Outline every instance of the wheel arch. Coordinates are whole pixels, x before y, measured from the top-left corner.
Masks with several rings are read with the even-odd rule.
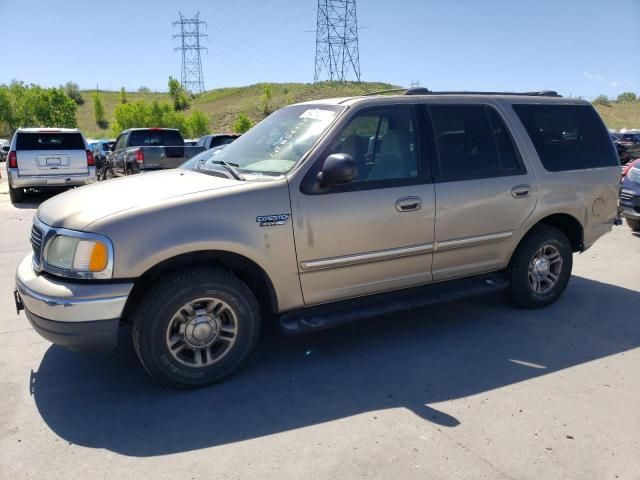
[[[129,323],[132,314],[147,290],[155,281],[169,273],[194,266],[210,265],[231,272],[247,285],[256,297],[261,308],[269,312],[278,312],[278,302],[276,290],[269,276],[263,268],[254,261],[240,254],[219,250],[201,250],[181,254],[165,259],[150,268],[134,281],[134,285],[123,311],[122,318],[123,322]]]

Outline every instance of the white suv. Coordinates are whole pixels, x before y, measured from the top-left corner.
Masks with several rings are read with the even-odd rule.
[[[78,129],[56,128],[23,128],[16,131],[13,137],[7,159],[7,168],[11,203],[21,202],[24,198],[25,188],[61,188],[88,184],[96,181],[95,161],[83,135]]]

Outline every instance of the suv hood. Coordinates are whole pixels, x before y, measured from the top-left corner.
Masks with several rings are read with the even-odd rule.
[[[119,212],[139,207],[152,206],[163,200],[210,190],[233,187],[243,182],[184,170],[177,169],[145,173],[111,180],[67,191],[44,202],[37,211],[38,218],[49,226],[80,230],[84,229],[92,222]]]

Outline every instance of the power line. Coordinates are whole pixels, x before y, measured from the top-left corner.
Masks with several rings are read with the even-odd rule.
[[[343,82],[349,78],[351,72],[357,81],[360,82],[360,70],[358,40],[358,30],[356,10],[356,0],[318,0],[317,13],[316,40],[315,68],[314,81],[318,82],[323,76],[323,72],[327,75],[329,80]]]
[[[200,26],[207,23],[199,19],[199,12],[192,18],[187,18],[179,11],[180,20],[173,22],[174,27],[180,24],[180,33],[172,35],[174,39],[181,38],[181,46],[173,50],[182,52],[181,83],[184,88],[193,93],[199,93],[204,91],[204,83],[201,59],[201,50],[207,50],[207,48],[201,46],[200,39],[208,36],[200,32]]]

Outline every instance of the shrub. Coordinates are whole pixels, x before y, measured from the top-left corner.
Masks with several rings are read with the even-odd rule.
[[[119,99],[120,103],[124,104],[127,103],[125,87],[121,87],[120,92]]]
[[[236,119],[233,125],[233,130],[235,133],[242,134],[249,130],[253,125],[253,123],[246,114],[242,113]]]
[[[607,96],[605,95],[599,95],[594,99],[593,104],[600,105],[609,106],[611,105],[609,100]]]
[[[636,101],[637,98],[635,93],[631,92],[625,92],[618,95],[617,100],[620,102],[631,102]]]
[[[188,136],[192,138],[196,138],[210,133],[209,120],[206,114],[198,110],[194,110],[191,114],[187,119]]]
[[[95,121],[98,126],[102,129],[106,129],[108,126],[108,122],[105,111],[100,94],[96,92],[93,99],[94,103],[94,111]]]
[[[265,117],[269,115],[273,112],[272,105],[272,88],[270,84],[265,84],[263,87],[263,92],[260,98],[260,111]]]
[[[142,86],[138,88],[138,92],[141,93],[150,93],[151,90],[147,87],[146,86]]]
[[[78,106],[84,104],[84,100],[80,91],[78,84],[70,81],[64,86],[64,90],[67,95],[75,101]]]
[[[171,76],[170,75],[168,82],[169,94],[172,98],[174,107],[174,110],[178,111],[186,109],[189,105],[189,100],[188,93],[183,87],[178,80]]]

